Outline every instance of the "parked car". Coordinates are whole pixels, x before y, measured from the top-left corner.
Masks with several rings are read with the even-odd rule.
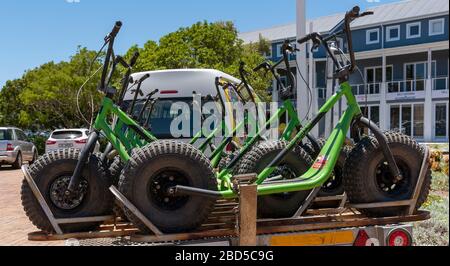
[[[29,141],[27,137],[23,131],[17,128],[11,127],[0,127],[0,165],[12,165],[16,169],[20,169],[24,161],[28,161],[29,163],[33,163],[37,159],[38,155],[38,151],[34,144]]]
[[[60,130],[56,130],[52,132],[49,138],[46,143],[46,153],[48,153],[57,150],[70,148],[77,149],[81,150],[87,143],[88,138],[89,134],[89,129],[62,129]],[[100,144],[98,142],[95,149],[95,152],[99,152],[100,148]]]

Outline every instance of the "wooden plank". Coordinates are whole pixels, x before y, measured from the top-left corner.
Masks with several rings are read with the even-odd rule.
[[[387,202],[373,203],[353,204],[347,205],[347,207],[352,208],[359,209],[363,209],[382,208],[390,207],[405,206],[410,206],[411,202],[411,200],[406,200],[404,201]]]
[[[127,230],[107,231],[88,232],[78,233],[62,234],[54,235],[48,234],[44,232],[36,232],[28,234],[28,240],[33,241],[58,241],[70,239],[91,239],[106,238],[110,238],[128,236],[140,232],[136,229],[125,229]]]
[[[32,191],[39,203],[50,222],[52,226],[57,234],[63,234],[63,232],[60,227],[58,223],[57,223],[53,214],[42,195],[33,179],[28,171],[29,167],[24,165],[23,167],[22,165],[22,170],[27,181]]]
[[[114,220],[114,216],[101,216],[99,217],[94,217],[76,218],[70,218],[60,219],[56,219],[56,222],[59,224],[75,224],[79,223],[98,222],[105,222],[112,221]]]
[[[310,223],[287,225],[283,226],[278,225],[274,226],[262,226],[258,228],[258,234],[270,234],[292,232],[310,231],[317,230],[323,230],[338,229],[354,227],[372,226],[404,223],[421,221],[426,220],[430,218],[430,212],[421,212],[417,215],[401,217],[371,218],[367,218],[345,219],[341,221],[324,222]]]
[[[320,202],[337,201],[341,201],[346,197],[343,195],[339,195],[341,196],[336,196],[322,197],[318,197],[313,201],[316,202]]]
[[[240,201],[239,216],[239,246],[257,246],[257,227],[256,222],[257,218],[257,185],[241,185],[239,188],[239,197]]]

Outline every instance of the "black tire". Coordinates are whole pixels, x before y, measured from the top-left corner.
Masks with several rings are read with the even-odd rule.
[[[23,158],[21,152],[18,152],[16,159],[12,166],[14,170],[15,169],[21,169],[21,168],[23,164]]]
[[[57,185],[59,180],[68,185],[67,179],[72,175],[76,166],[79,156],[79,151],[72,149],[53,151],[41,157],[30,167],[30,173],[50,208],[56,218],[77,218],[110,215],[112,211],[113,196],[109,191],[110,183],[106,177],[104,168],[98,157],[94,155],[90,157],[88,166],[85,167],[82,176],[84,181],[83,184],[87,184],[87,188],[81,199],[79,204],[74,204],[72,208],[62,208],[55,203],[55,197],[51,197],[51,191],[53,186]],[[26,214],[32,223],[38,228],[46,232],[53,233],[54,230],[25,179],[22,184],[21,194],[22,204]],[[75,232],[84,232],[96,229],[102,223],[86,223],[80,224],[61,225],[61,229],[66,233]],[[64,185],[60,191],[65,190]]]
[[[108,170],[108,172],[109,178],[114,186],[118,187],[119,182],[122,170],[124,169],[124,165],[120,157],[121,156],[116,156],[115,158],[111,160]],[[115,200],[113,211],[115,216],[120,218],[124,221],[128,222],[128,218],[126,217],[123,204],[119,201]]]
[[[239,150],[232,153],[227,153],[227,156],[223,157],[218,166],[218,168],[220,171],[222,170],[229,165],[229,164],[235,157],[239,155],[240,151]],[[240,168],[240,162],[239,162],[233,167],[232,172],[233,173],[237,173],[237,171],[238,170],[235,170]],[[242,162],[242,159],[241,160]]]
[[[424,156],[424,149],[415,141],[409,137],[399,133],[391,132],[384,133],[388,140],[388,144],[393,154],[404,179],[396,184],[392,183],[393,179],[386,164],[378,142],[374,137],[364,137],[351,152],[346,162],[344,172],[344,183],[347,194],[351,203],[364,203],[387,202],[411,199],[415,189],[421,168]],[[406,214],[408,207],[391,207],[387,208],[365,209],[359,211],[369,216],[375,217],[394,216]],[[426,175],[423,187],[416,208],[419,209],[426,200],[429,194],[431,183],[431,169],[429,169]]]
[[[262,196],[258,197],[258,218],[283,218],[292,217],[310,193],[312,191],[299,191],[299,192]],[[239,174],[261,173],[280,152],[287,146],[287,142],[281,141],[270,141],[268,142],[264,142],[252,149],[243,159],[239,170]],[[306,172],[313,163],[311,157],[300,147],[296,147],[280,164],[280,166],[287,166],[289,177],[286,173],[286,179],[291,179],[300,176]],[[282,172],[278,173],[274,173],[274,176],[278,175]]]
[[[345,191],[343,182],[344,176],[344,169],[346,160],[352,150],[352,146],[344,146],[341,152],[335,167],[332,175],[328,181],[324,184],[321,190],[318,195],[320,197],[327,197],[338,196],[343,195]],[[328,206],[328,204],[318,204],[324,207],[332,207],[336,204]]]
[[[30,165],[36,162],[38,158],[38,153],[36,150],[33,154],[33,158],[32,159],[29,163]]]
[[[217,181],[208,159],[198,150],[191,145],[175,141],[157,141],[135,151],[122,173],[119,184],[120,191],[151,221],[164,233],[171,233],[188,232],[197,228],[206,221],[215,204],[215,200],[196,196],[174,197],[167,193],[169,189],[176,185],[183,185],[210,190],[218,190]],[[126,208],[125,213],[129,220],[134,224],[144,233],[150,233],[149,229]]]
[[[112,183],[113,184],[116,186],[118,186],[122,170],[123,170],[125,166],[120,157],[121,156],[117,156],[109,162],[108,173]]]
[[[319,148],[319,150],[315,149],[313,144],[308,140],[309,141],[305,141],[299,146],[302,148],[308,153],[313,160],[317,158],[319,155],[321,150],[320,150],[325,144],[326,142],[326,140],[322,138],[318,138],[317,141],[320,149]]]

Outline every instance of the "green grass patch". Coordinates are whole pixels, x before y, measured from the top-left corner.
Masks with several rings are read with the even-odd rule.
[[[433,172],[432,186],[432,190],[435,191],[444,191],[448,192],[449,190],[449,177],[443,173],[441,172]]]
[[[449,246],[449,198],[443,198],[438,196],[432,195],[424,206],[424,209],[431,212],[431,218],[430,220],[418,223],[415,224],[414,230],[415,246]]]

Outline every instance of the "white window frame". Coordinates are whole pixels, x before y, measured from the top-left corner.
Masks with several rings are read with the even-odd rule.
[[[400,25],[393,25],[395,26],[390,26],[386,27],[386,40],[387,42],[398,41],[401,39],[401,29]],[[391,38],[390,34],[392,29],[397,29],[398,31],[398,36],[399,37]]]
[[[378,44],[380,41],[380,29],[378,28],[374,28],[376,29],[372,29],[366,30],[366,43],[367,45],[374,44]],[[377,33],[377,40],[375,41],[371,41],[370,39],[370,35],[375,32]]]
[[[277,58],[283,57],[282,56],[282,54],[281,49],[283,45],[284,44],[277,44],[275,50],[276,48],[275,54]]]
[[[419,38],[421,37],[422,23],[420,22],[414,22],[412,23],[408,23],[406,26],[407,34],[406,32],[407,39]],[[410,33],[410,29],[415,26],[417,26],[419,27],[418,34],[416,35],[411,35]]]
[[[426,119],[425,108],[425,103],[423,102],[418,102],[404,103],[398,102],[400,103],[393,103],[388,105],[389,116],[388,114],[389,122],[388,120],[389,129],[392,130],[391,125],[391,118],[392,120],[391,113],[391,109],[394,107],[399,107],[399,112],[400,110],[399,117],[400,128],[403,124],[403,107],[406,106],[410,106],[411,108],[411,135],[410,137],[414,138],[422,142],[425,138],[425,133],[426,125],[424,125],[424,136],[420,137],[416,137],[415,134],[414,121],[415,123],[415,107],[418,106],[423,105],[424,107],[424,120]]]
[[[432,110],[433,114],[432,113],[433,120],[432,118],[433,126],[433,138],[435,141],[439,141],[448,140],[449,138],[449,102],[447,101],[435,101],[437,102],[433,102],[433,108]],[[442,137],[443,136],[436,136],[436,109],[438,105],[446,105],[447,122],[446,123],[446,136]]]
[[[443,18],[438,18],[440,19],[435,19],[429,20],[429,36],[432,36],[441,35],[445,33],[445,19]],[[441,22],[442,24],[442,31],[440,32],[432,32],[432,24],[436,22]]]

